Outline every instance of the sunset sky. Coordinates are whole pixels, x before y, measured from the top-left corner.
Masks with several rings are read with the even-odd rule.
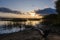
[[[40,9],[49,8],[55,8],[55,6],[54,1],[57,1],[55,0],[0,0],[0,7],[4,7],[9,8],[13,10],[23,11],[23,12],[32,10],[36,9]]]

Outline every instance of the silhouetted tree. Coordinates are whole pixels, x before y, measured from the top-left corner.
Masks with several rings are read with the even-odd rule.
[[[60,0],[57,0],[56,3],[56,10],[58,13],[59,15],[60,13]]]
[[[56,3],[56,9],[57,13],[58,13],[56,22],[58,23],[55,23],[60,25],[60,0],[57,0]]]

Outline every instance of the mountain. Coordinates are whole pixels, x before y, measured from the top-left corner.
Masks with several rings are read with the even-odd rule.
[[[43,14],[55,14],[56,12],[56,10],[51,8],[46,8],[42,10],[38,9],[40,10],[35,10],[36,13]]]
[[[34,11],[37,13],[42,14],[55,14],[56,12],[56,10],[51,8],[46,8],[42,10],[39,9]],[[15,13],[20,14],[22,13],[18,11],[14,11],[8,8],[2,7],[0,7],[0,12],[11,13]]]
[[[18,11],[14,11],[8,8],[2,7],[0,7],[0,12],[4,12],[11,13],[21,13]]]

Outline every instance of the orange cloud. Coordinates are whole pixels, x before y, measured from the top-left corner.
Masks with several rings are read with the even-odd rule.
[[[47,5],[43,8],[49,8],[49,6]]]

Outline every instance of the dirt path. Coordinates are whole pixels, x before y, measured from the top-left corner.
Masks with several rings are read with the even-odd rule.
[[[52,34],[48,36],[48,39],[51,40],[60,40],[60,35]]]
[[[0,40],[41,40],[42,37],[42,35],[40,35],[40,34],[38,31],[34,30],[29,30],[27,31],[19,32],[8,35],[4,36],[0,36]],[[60,35],[53,34],[49,34],[48,39],[49,40],[60,40]],[[43,40],[44,40],[44,38],[42,39]]]

